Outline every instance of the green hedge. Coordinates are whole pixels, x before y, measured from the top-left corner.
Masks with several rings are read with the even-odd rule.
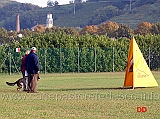
[[[49,72],[47,73],[59,72],[63,73],[64,72],[102,72],[121,71],[125,71],[126,66],[130,40],[126,38],[119,38],[115,39],[104,36],[91,35],[87,34],[83,36],[78,37],[73,35],[68,35],[64,33],[57,33],[53,34],[48,34],[34,35],[36,36],[22,38],[21,41],[13,43],[6,47],[1,45],[0,50],[0,73],[14,73],[20,71],[20,65],[21,59],[25,51],[34,45],[38,49],[37,54],[39,58],[41,68],[41,72]],[[151,36],[153,35],[142,36],[138,35],[135,38],[140,49],[142,53],[148,64],[152,70],[158,70],[160,67],[160,35]],[[21,52],[15,52],[15,49],[19,47],[21,48]]]

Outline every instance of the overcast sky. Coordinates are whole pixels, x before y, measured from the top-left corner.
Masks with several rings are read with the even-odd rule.
[[[41,7],[46,7],[47,5],[47,1],[49,0],[12,0],[15,1],[23,3],[31,3],[37,5]],[[54,1],[58,1],[59,5],[65,4],[69,4],[69,1],[73,1],[71,0],[50,0],[54,2]]]

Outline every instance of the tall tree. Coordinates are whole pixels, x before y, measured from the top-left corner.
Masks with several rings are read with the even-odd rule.
[[[47,7],[53,7],[54,6],[54,2],[50,0],[48,0],[47,5]]]
[[[98,27],[94,25],[90,25],[92,26],[87,26],[83,28],[80,32],[80,35],[84,34],[83,35],[87,33],[92,35],[96,33],[97,33],[98,29]]]
[[[44,33],[45,31],[45,27],[42,25],[37,25],[34,29],[35,32]]]
[[[116,36],[121,37],[125,37],[129,38],[133,33],[133,31],[129,26],[129,25],[122,24],[120,25],[119,26],[119,27],[117,31],[115,32]]]
[[[7,42],[8,44],[8,42],[7,39],[8,41],[7,36],[8,38],[7,30],[4,28],[0,28],[0,44],[3,44]]]
[[[114,37],[114,33],[119,27],[117,23],[115,22],[108,21],[108,22],[103,23],[99,26],[98,30],[98,34],[101,35],[106,34],[110,37]]]
[[[151,29],[151,33],[154,34],[160,34],[160,22],[156,22],[158,23],[152,25]]]
[[[138,27],[134,32],[136,34],[146,35],[152,33],[150,32],[152,27],[152,26],[150,22],[143,22],[139,24]]]

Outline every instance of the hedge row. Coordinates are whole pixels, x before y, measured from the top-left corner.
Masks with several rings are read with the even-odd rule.
[[[36,46],[38,50],[37,54],[39,58],[41,68],[41,72],[46,72],[50,73],[57,72],[102,72],[121,71],[125,71],[127,60],[129,46],[130,40],[126,38],[119,38],[115,39],[106,37],[107,36],[103,36],[87,35],[78,37],[65,34],[61,33],[55,34],[45,34],[29,37],[24,37],[20,42],[16,42],[7,46],[0,46],[0,64],[1,73],[12,73],[19,72],[21,59],[25,51],[32,46]],[[160,67],[160,35],[151,36],[153,35],[142,36],[138,35],[135,38],[140,49],[142,53],[148,64],[152,70],[158,70]],[[15,52],[15,48],[21,47],[21,52]]]

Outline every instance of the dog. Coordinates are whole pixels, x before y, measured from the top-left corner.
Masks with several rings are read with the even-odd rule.
[[[14,86],[16,83],[18,87],[17,90],[18,92],[23,86],[23,82],[24,78],[21,78],[19,79],[15,82],[11,83],[10,82],[6,82],[6,84],[10,86]]]
[[[18,87],[17,90],[18,92],[23,86],[23,84],[24,78],[21,78],[16,81],[12,83],[8,82],[5,83],[10,86],[14,86],[16,83]],[[40,80],[39,73],[38,75],[38,82]]]

